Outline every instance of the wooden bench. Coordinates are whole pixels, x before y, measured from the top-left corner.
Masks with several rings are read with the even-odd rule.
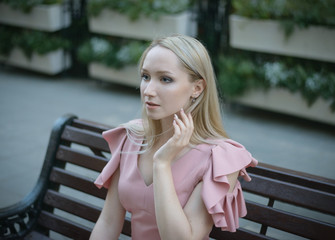
[[[52,238],[60,238],[58,234],[74,239],[88,239],[93,226],[99,215],[107,190],[100,190],[94,186],[93,181],[109,159],[110,155],[107,144],[101,136],[101,132],[110,128],[100,124],[78,119],[74,116],[67,115],[57,120],[52,131],[42,170],[35,188],[21,202],[0,210],[0,239],[49,239],[51,233]],[[255,168],[249,168],[250,175],[254,179],[249,183],[241,181],[247,202],[248,214],[241,222],[242,227],[235,233],[224,232],[214,227],[211,233],[213,239],[294,239],[299,236],[309,239],[335,239],[335,181],[290,170],[278,168],[264,164],[260,164]],[[122,233],[127,236],[131,236],[130,218],[126,217]]]

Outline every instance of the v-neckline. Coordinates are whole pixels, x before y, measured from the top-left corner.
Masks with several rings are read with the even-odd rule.
[[[146,188],[151,188],[153,185],[153,181],[151,181],[151,183],[147,185],[147,183],[146,183],[142,173],[140,170],[139,166],[140,154],[137,154],[136,161],[136,171],[138,174],[141,180],[141,181]],[[172,162],[171,166],[171,170],[175,165],[189,153],[196,148],[191,148],[184,153],[179,156],[176,160]],[[141,149],[141,146],[140,145],[138,151],[142,150]]]

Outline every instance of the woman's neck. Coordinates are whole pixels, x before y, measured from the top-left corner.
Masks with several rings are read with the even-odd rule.
[[[159,122],[161,122],[161,127],[162,131],[159,137],[159,142],[164,144],[166,142],[172,137],[174,133],[173,124],[173,117],[170,117],[163,119]]]

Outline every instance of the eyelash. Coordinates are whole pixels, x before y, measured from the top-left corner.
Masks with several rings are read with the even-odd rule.
[[[160,78],[161,81],[165,83],[169,83],[173,82],[173,79],[172,78],[163,76],[163,77]],[[147,81],[150,80],[150,76],[147,74],[143,73],[141,76],[141,80],[143,81]]]
[[[173,82],[173,79],[168,77],[162,77],[161,80],[162,81],[165,83],[169,83]],[[166,80],[167,80],[167,81],[166,82]]]
[[[142,74],[141,75],[141,79],[142,81],[146,81],[150,79],[149,75],[148,75],[144,73]]]

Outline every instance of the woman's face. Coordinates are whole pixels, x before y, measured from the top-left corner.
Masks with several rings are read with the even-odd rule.
[[[194,83],[190,82],[188,72],[187,74],[176,55],[170,50],[159,46],[155,46],[149,51],[145,57],[141,71],[141,95],[148,117],[154,120],[158,120],[168,118],[179,112],[181,108],[185,109],[189,106],[191,97],[194,90]]]

